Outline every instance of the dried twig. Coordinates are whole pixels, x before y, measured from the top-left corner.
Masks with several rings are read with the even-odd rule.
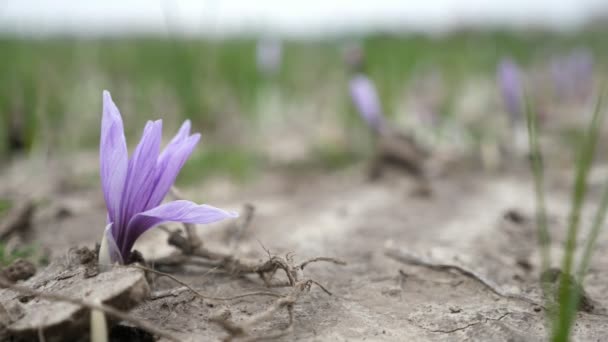
[[[495,284],[483,276],[472,270],[467,269],[461,266],[452,264],[448,264],[434,263],[419,256],[398,249],[390,248],[385,251],[385,255],[395,260],[406,264],[423,267],[436,271],[451,272],[456,272],[475,281],[480,284],[491,292],[501,297],[519,300],[533,305],[543,307],[541,304],[527,297],[517,294],[505,293]]]
[[[266,340],[283,337],[291,332],[293,328],[293,307],[302,294],[309,291],[312,285],[316,285],[329,295],[332,293],[315,280],[304,278],[303,271],[306,266],[315,262],[329,262],[339,265],[346,265],[344,261],[328,257],[316,257],[297,264],[294,263],[292,255],[288,254],[284,257],[273,255],[268,251],[268,259],[264,261],[256,261],[237,258],[231,254],[215,252],[208,249],[202,245],[191,251],[190,257],[196,257],[206,259],[215,263],[219,269],[222,269],[232,274],[258,274],[267,286],[272,287],[279,286],[292,288],[289,293],[277,299],[273,305],[266,310],[243,323],[237,324],[224,317],[216,317],[211,320],[220,325],[229,335],[225,341],[231,341],[235,339],[246,341]],[[288,327],[275,334],[258,336],[252,335],[251,331],[258,323],[269,319],[277,312],[284,308],[287,310],[290,318]],[[186,239],[177,232],[169,236],[169,243],[181,249],[188,248]],[[273,283],[273,278],[278,270],[284,271],[287,281],[285,282]]]
[[[24,286],[16,285],[12,284],[4,279],[0,278],[0,286],[11,289],[11,290],[46,300],[53,301],[66,302],[75,305],[84,307],[90,310],[97,310],[121,320],[126,321],[150,333],[167,339],[171,341],[180,342],[180,339],[167,332],[161,330],[149,323],[138,319],[124,312],[103,304],[99,304],[79,299],[57,294],[37,291]]]
[[[200,258],[206,260],[212,265],[229,273],[237,275],[246,274],[269,274],[273,275],[279,269],[284,270],[291,286],[295,284],[292,273],[303,270],[304,267],[313,262],[320,262],[318,261],[331,262],[340,265],[346,265],[344,261],[328,257],[319,257],[308,260],[297,266],[288,266],[289,262],[289,255],[284,258],[276,256],[270,256],[265,262],[237,258],[232,254],[213,251],[207,248],[202,244],[193,249],[188,240],[178,232],[172,232],[169,237],[168,242],[182,251],[185,256],[176,255],[169,259],[155,260],[153,264],[160,265],[164,265],[168,262],[173,265],[187,263],[191,262],[192,257]]]
[[[239,324],[231,321],[227,317],[223,316],[212,317],[210,321],[220,325],[229,335],[223,341],[231,341],[236,340],[249,342],[253,341],[277,339],[285,336],[292,332],[294,323],[293,308],[300,296],[305,293],[309,292],[313,284],[320,286],[318,282],[308,279],[309,280],[298,281],[289,293],[285,296],[275,301],[274,304],[262,312]],[[289,321],[288,326],[275,333],[263,335],[252,335],[251,332],[259,323],[270,320],[274,314],[284,308],[287,310]]]
[[[231,253],[220,252],[209,249],[198,240],[193,244],[188,235],[184,236],[179,231],[169,232],[168,243],[180,250],[181,254],[172,255],[171,257],[153,261],[156,266],[177,266],[196,262],[234,275],[257,274],[268,287],[289,287],[290,291],[284,295],[279,295],[272,292],[256,292],[225,298],[212,297],[203,295],[186,284],[165,273],[149,270],[155,273],[167,276],[183,285],[183,289],[175,289],[153,294],[155,298],[162,298],[168,296],[174,296],[183,291],[189,290],[204,299],[229,300],[251,296],[267,295],[278,297],[273,305],[262,312],[241,323],[234,323],[225,315],[212,318],[211,321],[221,326],[228,334],[225,340],[230,341],[237,339],[241,341],[252,341],[274,339],[284,337],[292,331],[294,322],[293,313],[293,307],[302,294],[309,292],[312,286],[316,285],[330,296],[331,292],[317,281],[303,276],[303,270],[307,265],[317,262],[328,262],[340,265],[346,265],[344,261],[328,257],[317,257],[302,262],[298,264],[294,262],[292,253],[288,253],[284,257],[273,255],[262,245],[268,256],[267,260],[262,261],[239,258],[234,254],[234,245]],[[277,333],[262,335],[251,334],[257,324],[270,319],[281,309],[286,309],[289,316],[289,325]],[[251,210],[234,236],[238,242],[242,233],[251,220],[254,211]],[[273,282],[274,277],[279,269],[285,274],[287,281]]]
[[[153,291],[149,296],[149,300],[153,300],[152,301],[168,297],[176,297],[178,296],[182,293],[190,290],[189,288],[184,286],[184,287],[173,288],[164,290]]]
[[[345,262],[337,259],[325,257],[320,257],[311,259],[298,264],[294,264],[292,255],[288,254],[284,257],[274,256],[269,254],[269,259],[264,262],[255,264],[232,258],[229,263],[224,264],[233,272],[248,273],[257,273],[268,286],[278,285],[279,286],[286,286],[291,288],[290,292],[275,301],[273,305],[268,308],[264,311],[239,324],[230,321],[225,317],[216,317],[211,320],[220,325],[230,335],[224,340],[231,341],[238,338],[241,341],[252,341],[274,339],[283,337],[292,331],[294,322],[293,315],[293,307],[302,294],[310,291],[312,285],[316,285],[329,295],[332,293],[314,279],[308,279],[303,277],[303,270],[305,266],[311,263],[321,261],[332,262],[339,265],[345,265]],[[271,319],[275,313],[284,308],[287,310],[289,315],[289,325],[277,333],[258,336],[252,335],[251,332],[258,323]],[[281,269],[285,273],[288,281],[277,284],[272,284],[272,279],[277,270]]]
[[[326,257],[316,257],[300,263],[298,267],[302,270],[309,264],[311,263],[323,261],[324,262],[330,262],[339,265],[346,265],[346,262],[343,261],[338,259]]]
[[[260,291],[248,293],[243,294],[230,297],[215,297],[203,294],[186,283],[182,281],[176,277],[170,274],[152,269],[141,265],[133,264],[125,267],[137,268],[147,272],[150,272],[158,275],[167,277],[179,284],[202,299],[222,301],[226,301],[238,299],[253,296],[264,296],[281,297],[281,295],[272,292],[264,291]],[[170,294],[158,293],[156,295],[158,300],[160,294],[160,298],[170,296],[176,296],[175,292],[171,293]],[[177,291],[177,289],[173,289],[170,291]],[[180,291],[180,293],[184,291]]]
[[[242,294],[230,297],[212,297],[210,296],[200,297],[208,300],[229,301],[243,298],[247,297],[260,296],[283,297],[279,294],[265,291],[257,291],[259,292],[254,292]],[[184,286],[182,287],[174,288],[165,290],[161,290],[152,292],[149,298],[151,300],[156,300],[168,297],[173,297],[177,296],[182,293],[188,291],[193,291],[188,287]]]

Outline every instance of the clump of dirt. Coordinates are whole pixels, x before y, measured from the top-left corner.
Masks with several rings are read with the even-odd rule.
[[[87,248],[71,251],[66,257],[55,261],[25,282],[19,285],[19,289],[30,289],[38,293],[54,296],[64,296],[90,302],[98,302],[120,310],[129,310],[141,303],[149,295],[149,286],[141,270],[130,268],[114,268],[107,272],[90,272],[90,260],[87,256],[92,253]],[[5,329],[4,333],[18,340],[32,340],[43,334],[46,341],[60,341],[80,338],[88,329],[90,317],[89,309],[72,303],[44,298],[40,298],[34,293],[27,293],[8,287],[0,291],[0,303],[9,311],[17,314],[7,316],[5,321],[1,322]]]

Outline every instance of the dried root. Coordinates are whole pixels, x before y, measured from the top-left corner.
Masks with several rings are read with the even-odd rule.
[[[548,309],[546,304],[528,297],[515,293],[510,293],[503,290],[497,284],[475,271],[458,265],[453,264],[435,263],[431,261],[403,250],[391,248],[387,248],[384,255],[402,263],[422,267],[441,272],[451,272],[456,273],[473,280],[497,296],[527,303],[538,308]],[[601,316],[607,316],[606,310],[597,302],[589,297],[581,285],[579,284],[571,277],[570,281],[574,290],[581,296],[578,310],[594,315]],[[557,288],[559,279],[562,275],[562,271],[553,267],[541,274],[541,282],[548,284],[550,291],[557,296]],[[558,299],[552,298],[555,302]]]
[[[473,280],[494,294],[500,297],[518,300],[536,306],[542,307],[542,304],[537,302],[534,300],[518,294],[506,293],[497,285],[482,275],[473,270],[468,269],[458,265],[452,264],[435,263],[418,256],[399,249],[388,248],[385,252],[386,256],[402,263],[427,268],[435,271],[444,272],[454,272]]]
[[[294,267],[288,264],[286,273],[294,274],[293,284],[289,285],[290,291],[285,295],[279,297],[270,307],[245,321],[238,324],[230,320],[230,313],[217,315],[210,320],[223,328],[228,335],[223,341],[254,341],[275,339],[283,337],[289,334],[293,331],[294,321],[293,309],[300,297],[310,291],[313,285],[317,286],[329,295],[333,295],[328,290],[315,280],[311,279],[299,279],[300,275],[299,271],[303,269],[302,265],[316,260],[310,260]],[[260,335],[254,335],[253,332],[257,325],[272,319],[276,313],[284,309],[287,311],[289,320],[287,327],[277,332]],[[336,260],[330,260],[333,262],[343,264]]]
[[[165,273],[153,270],[154,273],[168,276],[182,285],[180,288],[153,293],[152,299],[174,296],[184,291],[190,291],[202,298],[209,300],[229,300],[251,296],[273,296],[277,298],[272,305],[265,310],[243,322],[237,323],[233,322],[229,311],[211,318],[211,321],[223,328],[228,335],[224,341],[252,341],[274,339],[283,337],[292,332],[294,323],[293,309],[298,300],[314,286],[318,287],[327,294],[331,295],[330,291],[314,279],[305,277],[303,270],[312,263],[321,262],[327,262],[339,265],[346,265],[344,261],[329,257],[318,257],[306,260],[298,263],[294,261],[293,255],[289,253],[285,256],[273,255],[266,249],[268,257],[265,261],[251,260],[237,257],[234,253],[229,253],[214,251],[206,247],[199,238],[194,235],[190,227],[186,226],[185,235],[178,231],[169,232],[168,243],[178,249],[179,253],[163,259],[153,261],[151,264],[158,267],[175,267],[187,264],[192,265],[205,266],[237,276],[252,274],[257,274],[268,288],[284,287],[289,289],[286,294],[262,291],[224,298],[212,297],[204,295],[184,283]],[[278,312],[286,309],[289,319],[289,323],[287,327],[277,332],[260,335],[253,334],[254,329],[261,323],[272,319]],[[239,241],[240,237],[251,221],[253,213],[253,206],[248,206],[241,223],[236,225],[235,231],[236,237],[230,241],[233,252],[235,243]],[[275,279],[278,272],[286,275],[282,280]]]
[[[327,257],[316,257],[296,264],[291,255],[281,256],[268,254],[268,259],[262,262],[242,259],[238,258],[231,254],[218,253],[207,249],[201,244],[194,248],[188,245],[188,240],[178,232],[172,232],[169,238],[169,243],[179,248],[183,254],[179,256],[170,258],[169,262],[164,264],[175,265],[179,263],[187,263],[192,260],[199,259],[204,261],[207,265],[234,275],[257,274],[267,287],[286,287],[291,288],[287,294],[281,295],[270,292],[255,292],[228,298],[220,298],[203,295],[185,285],[184,287],[194,292],[202,298],[213,300],[230,300],[250,296],[274,296],[278,297],[274,304],[264,311],[244,322],[238,324],[230,320],[230,315],[219,315],[210,320],[221,326],[228,334],[224,341],[252,341],[274,339],[279,338],[291,333],[294,324],[293,307],[302,295],[309,292],[314,284],[330,296],[331,292],[314,279],[306,278],[303,273],[304,268],[314,262],[328,262],[343,266],[347,263],[338,259]],[[289,322],[287,327],[276,333],[258,336],[251,333],[258,323],[272,319],[277,312],[284,309],[288,312]],[[187,289],[175,289],[161,293],[155,293],[153,298],[159,298],[176,295],[176,291],[182,292]],[[286,280],[278,281],[274,279],[278,270],[285,274]],[[162,265],[164,260],[159,260]]]

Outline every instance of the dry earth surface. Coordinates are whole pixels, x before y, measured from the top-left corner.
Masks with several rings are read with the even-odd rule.
[[[291,252],[298,261],[319,256],[337,257],[347,262],[346,267],[323,262],[309,265],[304,273],[332,292],[331,296],[314,286],[294,305],[294,330],[281,340],[348,341],[543,341],[547,333],[538,287],[539,257],[533,220],[534,205],[531,180],[526,169],[486,173],[471,167],[451,170],[431,180],[433,192],[431,196],[418,196],[415,181],[407,176],[392,174],[377,182],[366,181],[364,165],[332,173],[314,171],[290,172],[270,171],[251,184],[241,185],[225,180],[210,181],[201,186],[191,186],[182,190],[186,197],[228,209],[240,209],[246,202],[255,205],[255,215],[234,250],[239,257],[263,260],[269,258],[265,249],[278,256]],[[100,190],[89,179],[94,178],[94,171],[62,170],[61,162],[43,167],[33,162],[21,162],[4,170],[1,193],[7,196],[31,192],[48,199],[37,213],[32,228],[22,238],[48,249],[52,259],[64,257],[72,246],[92,246],[100,239],[105,220],[104,206]],[[131,311],[132,315],[174,335],[184,341],[213,341],[227,337],[225,330],[210,321],[210,317],[229,312],[232,321],[239,323],[271,306],[275,298],[254,296],[228,302],[203,299],[186,290],[171,296],[144,302]],[[579,314],[574,336],[576,341],[602,341],[608,334],[608,321],[603,308],[608,306],[608,258],[605,252],[608,242],[603,233],[585,287],[596,306],[592,312]],[[173,270],[172,274],[208,296],[231,296],[254,291],[267,290],[257,276],[234,276],[215,270],[189,266]],[[559,256],[569,207],[567,177],[557,173],[548,179],[548,200],[554,257]],[[154,229],[142,237],[136,247],[149,260],[168,255],[174,249],[167,244],[167,233],[160,229]],[[198,232],[207,247],[229,251],[230,231],[227,223],[199,227]],[[401,262],[390,254],[410,253],[433,263],[458,265],[480,277],[480,281],[457,272],[443,271]],[[288,326],[287,311],[280,312],[256,326],[253,333],[262,337]],[[165,277],[152,277],[151,292],[182,286]],[[82,163],[95,165],[95,161],[80,157]],[[285,293],[289,289],[277,288],[270,291]],[[598,196],[592,183],[592,197]],[[590,210],[583,221],[589,222]],[[483,281],[495,288],[493,292]]]

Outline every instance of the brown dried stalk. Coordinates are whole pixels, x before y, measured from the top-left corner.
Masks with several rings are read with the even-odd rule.
[[[180,280],[176,277],[170,274],[152,269],[141,265],[133,264],[125,267],[137,268],[144,271],[167,277],[174,281],[183,286],[181,290],[175,289],[171,289],[167,292],[157,293],[153,294],[153,299],[158,299],[164,297],[170,296],[174,296],[177,291],[182,292],[188,290],[196,295],[202,299],[222,301],[227,301],[253,296],[264,296],[281,297],[281,295],[272,292],[264,291],[260,291],[242,294],[231,297],[215,297],[203,294],[186,283]]]
[[[537,306],[543,307],[542,305],[534,300],[518,294],[506,293],[500,289],[498,285],[487,279],[483,276],[472,270],[467,269],[459,265],[451,264],[434,263],[430,261],[426,260],[421,257],[399,249],[390,248],[385,251],[385,255],[401,263],[427,268],[435,271],[450,272],[455,272],[460,274],[475,281],[491,292],[498,296],[506,298],[518,300]]]

